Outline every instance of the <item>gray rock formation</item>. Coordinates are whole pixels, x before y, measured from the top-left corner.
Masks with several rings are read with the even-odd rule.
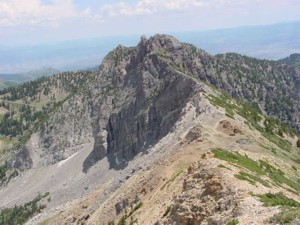
[[[99,115],[95,115],[97,125],[94,130],[95,146],[93,154],[99,160],[107,155],[112,167],[117,168],[122,167],[137,154],[146,150],[149,146],[153,145],[168,133],[180,116],[181,110],[194,92],[194,87],[196,83],[192,78],[186,76],[167,63],[160,57],[156,53],[162,49],[175,53],[182,49],[182,44],[172,37],[156,36],[148,40],[142,39],[137,48],[129,49],[120,46],[106,57],[100,70],[99,88],[106,91],[105,99],[101,99],[97,106]],[[112,85],[111,89],[107,90],[110,83]],[[107,78],[105,83],[102,78]]]
[[[31,157],[30,153],[27,147],[25,145],[16,155],[14,158],[13,167],[22,171],[23,170],[30,169],[32,167],[33,161]]]

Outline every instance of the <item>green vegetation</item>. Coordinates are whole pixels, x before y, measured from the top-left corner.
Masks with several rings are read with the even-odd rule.
[[[281,60],[282,61],[284,62],[300,68],[300,55],[299,53],[295,53],[293,54],[292,54],[288,57]]]
[[[8,163],[6,160],[5,163],[1,166],[0,167],[0,184],[4,181],[6,181],[4,179],[6,178],[6,174],[8,170]]]
[[[171,210],[171,206],[168,206],[162,217],[163,218],[167,216]]]
[[[266,181],[257,176],[253,175],[250,174],[242,171],[240,171],[239,174],[236,174],[235,177],[241,180],[245,180],[249,182],[251,184],[255,185],[257,181],[258,182],[262,184],[262,185],[266,187],[270,187],[269,183]]]
[[[232,152],[217,148],[212,150],[215,157],[233,164],[239,166],[240,168],[244,168],[256,174],[256,176],[251,175],[247,173],[241,172],[235,176],[239,179],[247,180],[247,181],[255,185],[255,182],[259,182],[266,186],[267,184],[264,180],[259,177],[263,175],[267,177],[276,185],[283,187],[284,184],[288,186],[294,190],[288,189],[286,190],[293,192],[300,192],[300,183],[291,180],[287,177],[283,171],[271,165],[266,161],[260,160],[258,162],[251,159],[246,155],[244,156],[237,152]]]
[[[18,86],[14,87],[7,88],[1,91],[0,92],[1,98],[4,100],[9,101],[24,100],[31,101],[36,99],[40,99],[42,95],[52,97],[56,97],[51,94],[51,87],[54,89],[59,89],[64,92],[69,93],[76,92],[89,78],[89,76],[94,72],[86,71],[82,71],[80,72],[68,72],[60,73],[54,76],[50,77],[42,77],[35,80],[26,82]]]
[[[169,187],[172,182],[183,172],[181,171],[178,172],[173,174],[171,178],[162,186],[160,190],[163,190],[166,186]]]
[[[223,165],[224,164],[219,164],[218,166],[219,168],[223,168],[225,169],[232,170],[230,168]]]
[[[279,148],[289,152],[291,151],[292,145],[290,142],[280,137],[273,133],[264,131],[261,128],[260,130],[264,137],[265,137],[270,141],[277,145]]]
[[[5,161],[3,165],[0,166],[0,186],[2,185],[6,185],[11,179],[17,176],[18,176],[18,172],[16,170],[12,170],[10,169],[7,161]]]
[[[258,196],[260,201],[264,203],[265,206],[285,206],[296,207],[300,207],[300,203],[294,200],[287,197],[281,192],[275,194],[269,193],[261,195]]]
[[[227,95],[223,94],[218,97],[217,97],[213,95],[209,95],[208,98],[213,105],[217,107],[219,106],[225,109],[226,113],[226,115],[232,118],[234,118],[235,113],[234,112],[234,111],[236,107],[233,102],[230,101],[230,97]]]
[[[139,221],[137,219],[133,219],[131,216],[131,219],[129,225],[133,225]]]
[[[129,217],[130,218],[129,225],[135,225],[133,224],[137,223],[137,219],[134,219],[133,215],[137,210],[143,206],[143,203],[140,201],[136,203],[134,207],[133,206],[132,204],[131,206],[131,210],[129,214],[128,215],[126,210],[125,209],[125,214],[123,215],[122,216],[118,222],[117,225],[125,225],[127,224],[126,221]],[[112,222],[108,222],[108,225],[113,225],[115,224],[114,221],[110,221]]]
[[[156,52],[157,55],[163,58],[169,58],[169,56],[167,52],[166,51],[158,50]]]
[[[225,224],[227,225],[235,225],[239,224],[239,220],[235,218],[233,219],[232,219]]]
[[[185,69],[183,68],[181,68],[183,67],[179,64],[172,63],[173,68],[181,73],[188,75]]]
[[[235,174],[234,176],[239,179],[242,180],[247,181],[251,184],[254,185],[257,183],[255,181],[251,179],[247,176],[245,176],[239,173],[240,174]]]
[[[208,95],[208,100],[215,106],[224,108],[226,112],[226,115],[233,118],[235,113],[241,116],[247,120],[248,125],[253,127],[262,133],[263,136],[275,144],[280,148],[287,151],[291,151],[292,145],[291,143],[283,138],[283,133],[286,133],[292,136],[294,136],[296,132],[290,128],[286,125],[275,119],[270,117],[263,116],[258,104],[254,103],[242,102],[241,101],[236,103],[231,97],[225,94],[221,94],[218,96]],[[263,120],[264,127],[259,123]]]
[[[126,221],[126,217],[124,216],[123,215],[119,221],[118,221],[117,225],[126,225],[127,224]],[[136,218],[135,221],[132,217],[129,224],[130,225],[135,225],[133,224],[137,223],[137,222]],[[107,224],[109,225],[115,225],[114,221],[112,221]]]
[[[11,149],[18,150],[27,142],[31,135],[39,129],[43,129],[48,120],[50,115],[57,111],[65,102],[77,93],[79,89],[84,90],[84,85],[86,82],[94,79],[94,73],[89,71],[83,72],[67,72],[58,74],[52,77],[43,77],[36,80],[27,82],[22,84],[21,85],[0,90],[0,108],[2,108],[2,113],[0,116],[0,134],[2,146],[0,153]]]
[[[299,149],[300,147],[300,140],[299,137],[296,143],[296,145]]]
[[[273,222],[277,224],[288,225],[290,225],[292,221],[296,219],[300,219],[300,203],[292,199],[287,197],[282,193],[278,193],[274,193],[276,194],[269,193],[261,195],[258,195],[260,201],[264,203],[265,206],[280,206],[284,207],[283,211],[279,213],[270,219],[272,223]]]
[[[298,101],[296,95],[295,95],[297,87],[295,84],[295,78],[287,75],[292,73],[287,68],[283,69],[282,62],[275,61],[261,60],[232,53],[222,54],[216,56],[217,60],[217,64],[208,63],[204,69],[209,70],[212,66],[215,71],[214,76],[204,76],[207,81],[238,100],[245,100],[262,106],[267,115],[275,117],[284,123],[288,123],[291,127],[296,128],[299,132],[299,127],[295,122],[297,119],[295,113],[297,110]],[[278,129],[282,131],[275,130],[274,133],[287,133],[282,129]],[[268,92],[265,94],[265,89]]]
[[[291,225],[292,222],[297,219],[300,220],[300,208],[289,208],[285,210],[284,210],[278,214],[271,218],[271,222],[273,222],[277,224],[287,225]],[[292,223],[295,224],[297,223]]]
[[[140,200],[133,208],[130,212],[127,217],[129,217],[133,215],[138,209],[142,207],[143,204]]]
[[[45,207],[45,205],[38,204],[42,199],[49,195],[49,193],[47,193],[43,195],[38,195],[36,198],[29,202],[24,204],[25,205],[16,206],[13,208],[8,208],[1,210],[0,215],[0,225],[8,225],[6,224],[13,225],[18,225],[26,223],[30,218],[36,214],[41,212]]]
[[[4,153],[9,147],[9,146],[12,141],[10,138],[6,138],[0,137],[0,147],[1,145],[0,150],[0,154]]]
[[[259,146],[265,149],[270,151],[275,155],[277,155],[277,149],[274,148],[274,147],[263,145],[265,144],[259,143]]]
[[[300,191],[300,184],[299,182],[295,182],[286,177],[284,172],[277,168],[262,160],[259,161],[262,168],[265,172],[266,175],[276,184],[280,186],[283,184],[285,184],[293,189],[298,192]]]
[[[3,89],[18,85],[18,82],[11,81],[1,80],[0,81],[0,90],[4,90]]]
[[[126,225],[126,217],[124,216],[123,215],[117,224],[118,225]]]
[[[251,159],[246,155],[244,156],[240,154],[237,152],[232,152],[217,148],[215,149],[213,149],[212,152],[213,152],[215,157],[229,162],[239,166],[243,168],[245,168],[255,173],[262,175],[264,175],[264,172],[260,166],[259,163]]]
[[[37,225],[47,225],[51,224],[51,222],[53,218],[49,218],[40,223]]]

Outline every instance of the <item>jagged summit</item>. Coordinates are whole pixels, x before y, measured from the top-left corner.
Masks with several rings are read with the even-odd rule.
[[[106,65],[106,60],[121,61],[121,58],[125,60],[122,61],[130,61],[136,64],[141,63],[144,57],[149,54],[163,56],[167,57],[169,53],[170,59],[176,60],[176,56],[181,60],[183,56],[188,57],[188,55],[195,56],[196,52],[206,55],[205,57],[210,57],[209,54],[202,50],[198,49],[194,46],[190,44],[183,43],[178,40],[174,36],[161,34],[157,34],[147,39],[144,35],[141,37],[140,41],[136,47],[129,47],[129,48],[119,45],[107,55],[103,61]],[[132,59],[125,59],[129,56]]]
[[[138,47],[143,48],[145,48],[149,51],[147,52],[153,51],[156,49],[165,49],[170,51],[174,50],[179,49],[182,47],[182,43],[173,36],[169,35],[160,34],[156,34],[148,39],[144,37],[141,37],[141,39],[138,45]]]

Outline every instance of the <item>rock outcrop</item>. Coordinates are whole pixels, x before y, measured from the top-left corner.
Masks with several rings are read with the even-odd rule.
[[[137,154],[144,151],[151,146],[158,142],[162,137],[168,133],[179,118],[182,109],[191,96],[195,93],[196,82],[190,77],[186,76],[164,61],[164,59],[158,56],[157,52],[163,49],[174,54],[182,49],[182,44],[172,37],[156,36],[148,40],[142,39],[136,50],[119,47],[105,58],[100,70],[102,74],[100,77],[104,77],[110,80],[113,88],[107,91],[106,100],[101,100],[98,105],[98,112],[101,112],[96,119],[97,126],[94,133],[95,142],[94,155],[98,159],[108,156],[112,166],[116,168],[120,166],[123,166]],[[99,81],[101,90],[105,88]],[[111,65],[115,65],[112,69]]]
[[[235,188],[229,184],[225,183],[221,176],[220,172],[216,169],[212,170],[207,170],[204,164],[197,162],[188,168],[187,173],[185,176],[182,188],[182,193],[175,197],[171,206],[167,217],[157,222],[156,224],[160,224],[197,225],[201,224],[222,225],[235,216],[237,207],[237,197]]]

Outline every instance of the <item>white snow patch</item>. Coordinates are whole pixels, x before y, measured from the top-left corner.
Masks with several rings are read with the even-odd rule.
[[[57,168],[59,168],[60,167],[72,158],[79,153],[77,152],[75,153],[66,159],[61,161],[57,164]]]

